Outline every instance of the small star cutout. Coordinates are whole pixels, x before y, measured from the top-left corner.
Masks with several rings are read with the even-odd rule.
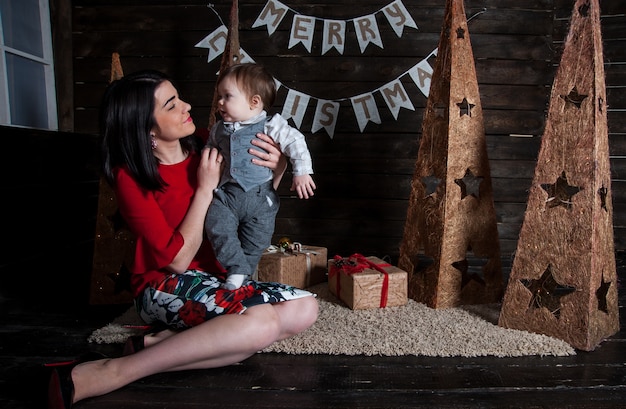
[[[608,211],[607,207],[606,206],[606,198],[608,193],[608,189],[604,186],[597,190],[600,197],[601,204],[601,208]]]
[[[456,104],[459,108],[459,116],[462,117],[463,115],[467,115],[471,118],[471,111],[475,104],[470,104],[467,100],[465,97],[462,102]]]
[[[598,300],[598,309],[606,313],[608,313],[607,295],[611,284],[611,282],[604,282],[602,279],[602,282],[600,286],[596,291],[596,296]]]
[[[418,254],[415,261],[415,266],[414,271],[415,273],[424,272],[429,266],[433,265],[435,261],[434,258],[424,254]]]
[[[564,207],[567,209],[571,209],[572,203],[572,196],[579,192],[582,188],[575,186],[569,185],[564,170],[561,176],[552,184],[542,184],[541,187],[547,192],[549,197],[546,201],[548,207],[550,208],[560,206]]]
[[[484,178],[480,177],[474,176],[470,169],[468,168],[465,173],[464,177],[461,179],[455,179],[455,183],[460,186],[461,190],[461,200],[468,195],[474,196],[477,200],[480,196],[480,185]]]
[[[426,197],[431,195],[434,194],[441,181],[442,180],[438,178],[433,175],[429,175],[429,176],[422,177],[421,181],[423,185],[425,188],[425,195]]]
[[[558,319],[560,315],[560,310],[561,306],[560,302],[560,298],[575,291],[574,287],[563,286],[556,281],[552,273],[552,268],[550,264],[539,279],[523,279],[519,281],[531,292],[532,296],[528,307],[537,309],[545,307]]]
[[[600,113],[603,113],[604,105],[604,99],[601,97],[599,97],[598,100],[598,108]]]
[[[565,95],[560,95],[560,97],[564,99],[566,103],[569,103],[574,105],[578,108],[580,108],[582,103],[585,98],[587,98],[587,95],[585,95],[579,94],[575,86],[574,87],[570,92],[569,94]]]
[[[578,10],[579,14],[584,17],[588,16],[588,14],[590,7],[588,2],[579,7]]]
[[[468,285],[472,280],[484,286],[487,285],[483,277],[482,272],[483,266],[487,264],[488,259],[480,258],[473,258],[469,259],[467,258],[462,260],[451,263],[453,267],[461,272],[462,277],[461,288],[463,288]]]
[[[458,27],[456,31],[457,37],[458,38],[463,39],[464,37],[465,31],[462,27]]]
[[[432,109],[436,117],[438,117],[445,118],[446,116],[447,106],[445,106],[438,104],[434,104]]]

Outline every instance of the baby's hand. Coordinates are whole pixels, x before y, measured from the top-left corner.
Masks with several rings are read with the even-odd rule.
[[[293,191],[295,190],[297,192],[300,199],[307,199],[313,196],[316,186],[311,176],[309,175],[303,175],[299,176],[294,176],[290,190]]]
[[[240,288],[244,280],[245,276],[242,274],[232,274],[227,277],[225,283],[223,283],[221,287],[224,289],[231,290],[231,291]]]

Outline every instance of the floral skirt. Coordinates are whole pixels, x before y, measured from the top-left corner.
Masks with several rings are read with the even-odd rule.
[[[244,282],[239,289],[233,291],[220,288],[223,281],[212,275],[198,270],[190,270],[182,274],[171,274],[155,286],[146,288],[142,294],[134,301],[140,317],[149,325],[162,326],[179,329],[189,328],[223,314],[240,314],[250,307],[261,304],[274,303],[296,299],[308,296],[315,296],[311,292],[276,282],[259,282],[251,280]]]

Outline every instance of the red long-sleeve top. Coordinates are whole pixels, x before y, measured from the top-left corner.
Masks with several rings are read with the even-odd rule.
[[[120,212],[136,239],[136,248],[134,260],[131,270],[131,289],[134,297],[138,296],[146,287],[161,280],[167,275],[172,274],[165,267],[170,264],[183,245],[185,240],[177,229],[184,218],[192,201],[197,184],[197,170],[200,158],[198,154],[192,153],[185,161],[172,165],[159,165],[160,175],[167,184],[164,191],[149,191],[139,185],[133,178],[126,167],[118,168],[116,174],[116,186],[115,191]],[[205,239],[188,268],[222,275],[225,271],[217,261],[209,241]]]

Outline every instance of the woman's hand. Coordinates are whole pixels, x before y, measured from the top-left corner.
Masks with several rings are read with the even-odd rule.
[[[197,191],[203,191],[207,190],[212,193],[213,190],[218,186],[222,170],[223,162],[223,158],[220,152],[215,148],[204,148],[201,154],[201,158],[197,172],[198,180],[198,184]]]
[[[257,165],[264,166],[274,171],[274,188],[277,189],[281,179],[287,167],[287,157],[283,155],[278,146],[270,136],[262,133],[258,133],[255,139],[252,140],[252,144],[264,150],[249,149],[249,153],[255,156],[251,161]]]

